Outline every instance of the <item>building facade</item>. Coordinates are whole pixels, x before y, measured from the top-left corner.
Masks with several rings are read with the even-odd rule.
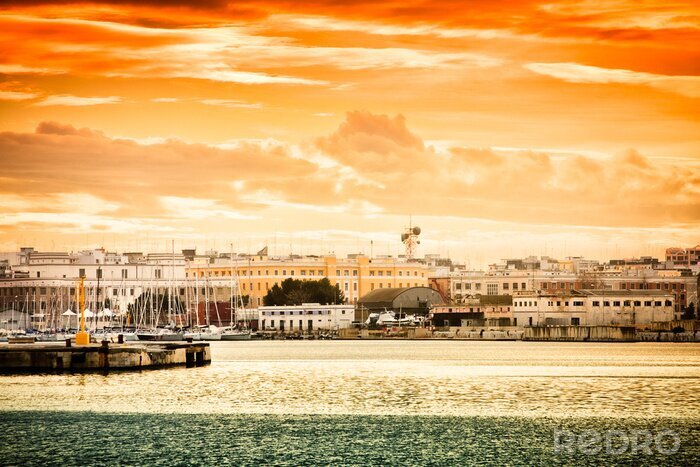
[[[334,256],[272,257],[263,254],[253,256],[242,256],[210,258],[205,261],[194,260],[187,265],[186,277],[191,279],[196,278],[200,280],[219,280],[231,277],[238,277],[241,294],[250,296],[253,306],[263,306],[263,296],[274,286],[289,278],[303,280],[317,280],[327,277],[333,285],[338,285],[348,303],[356,304],[360,297],[375,289],[427,286],[430,267],[422,263],[387,257],[379,258],[371,258],[361,255],[352,255],[347,258],[338,258]]]
[[[619,290],[615,291],[601,290],[575,290],[568,292],[546,293],[522,293],[513,297],[512,313],[514,326],[577,325],[621,325],[634,326],[674,320],[674,294],[660,290]]]
[[[308,303],[296,306],[262,306],[258,308],[258,321],[261,330],[268,331],[307,333],[317,331],[334,331],[351,327],[354,316],[354,305],[323,305],[316,303]]]

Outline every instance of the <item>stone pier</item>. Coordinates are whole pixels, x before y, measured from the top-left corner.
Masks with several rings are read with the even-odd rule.
[[[119,344],[106,343],[82,346],[68,345],[64,342],[12,344],[0,344],[0,372],[10,373],[19,372],[47,372],[64,371],[68,372],[124,370],[135,370],[176,366],[193,367],[206,365],[211,362],[211,351],[208,343],[165,342],[151,343],[138,342]]]

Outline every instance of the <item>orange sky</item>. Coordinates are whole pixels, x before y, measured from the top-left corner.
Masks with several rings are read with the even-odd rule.
[[[369,252],[372,239],[375,254],[400,254],[399,234],[411,215],[424,231],[421,253],[440,253],[477,267],[503,257],[531,254],[578,255],[600,258],[662,253],[666,246],[696,245],[700,240],[700,11],[697,2],[612,0],[589,2],[485,1],[296,2],[288,1],[120,1],[89,3],[0,1],[0,251],[30,245],[43,249],[74,249],[97,246],[119,249],[163,250],[175,238],[176,246],[254,251],[269,243],[275,253]]]

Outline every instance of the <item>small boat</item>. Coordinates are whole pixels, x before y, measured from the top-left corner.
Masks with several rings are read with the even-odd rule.
[[[221,333],[221,340],[226,341],[236,341],[251,340],[251,334],[250,330],[245,330],[234,328],[225,328]]]
[[[168,329],[161,328],[154,331],[141,331],[136,333],[138,340],[143,341],[183,341],[185,336],[181,333]]]
[[[222,333],[219,328],[213,325],[208,326],[204,325],[200,325],[202,326],[197,326],[195,331],[186,333],[184,334],[184,338],[186,339],[190,338],[195,341],[215,341],[222,340]]]

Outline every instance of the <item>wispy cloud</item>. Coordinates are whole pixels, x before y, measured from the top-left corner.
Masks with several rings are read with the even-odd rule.
[[[39,94],[31,92],[13,91],[6,91],[0,90],[0,100],[16,101],[20,101],[33,99],[39,97]]]
[[[571,83],[593,83],[600,84],[609,83],[639,85],[647,85],[668,92],[672,92],[695,98],[700,97],[700,76],[674,76],[648,73],[622,69],[613,69],[570,63],[531,63],[522,65],[530,71]]]
[[[33,105],[38,106],[90,106],[112,104],[118,104],[124,100],[120,97],[116,96],[96,97],[84,97],[65,94],[53,95],[47,97],[43,100]]]
[[[230,108],[236,108],[259,109],[264,106],[260,103],[251,103],[239,100],[229,99],[203,99],[198,102],[207,105],[218,106]]]

